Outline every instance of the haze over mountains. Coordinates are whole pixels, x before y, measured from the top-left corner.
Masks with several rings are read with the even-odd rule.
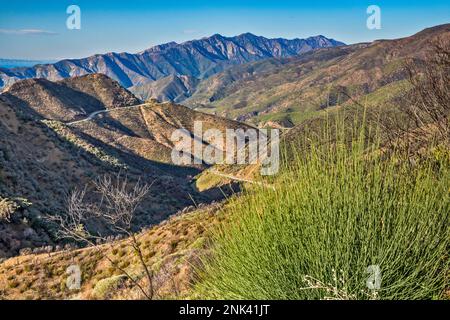
[[[268,39],[248,33],[233,37],[225,37],[218,34],[199,40],[194,40],[179,44],[173,42],[157,46],[136,54],[122,53],[115,53],[101,54],[82,59],[65,60],[49,65],[38,65],[31,68],[0,69],[0,87],[6,87],[19,80],[30,78],[44,78],[54,81],[66,78],[94,73],[102,73],[117,81],[125,88],[144,85],[171,75],[192,77],[198,79],[204,79],[233,65],[245,63],[273,57],[288,57],[304,53],[319,48],[343,45],[343,43],[321,36],[293,40],[279,39]]]

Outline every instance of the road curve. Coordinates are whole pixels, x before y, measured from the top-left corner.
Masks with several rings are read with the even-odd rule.
[[[84,119],[66,123],[68,125],[73,125],[84,122],[93,120],[95,117],[101,114],[107,113],[118,110],[130,109],[137,108],[147,105],[145,102],[144,104],[134,105],[133,106],[121,107],[112,109],[108,109],[96,111],[92,113],[87,117]]]

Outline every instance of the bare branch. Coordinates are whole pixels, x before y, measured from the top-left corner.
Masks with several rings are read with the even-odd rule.
[[[97,203],[92,203],[87,200],[87,188],[81,190],[75,189],[67,198],[67,213],[63,216],[47,216],[48,220],[58,224],[59,228],[56,235],[60,239],[66,239],[84,243],[100,250],[95,241],[107,242],[107,238],[101,235],[99,231],[91,231],[89,226],[100,223],[108,227],[111,231],[129,236],[131,245],[139,260],[149,283],[149,287],[148,291],[143,288],[139,282],[122,268],[112,259],[106,255],[106,259],[117,269],[130,279],[133,284],[139,288],[139,289],[147,299],[153,299],[154,294],[153,283],[153,273],[146,265],[140,243],[136,237],[132,230],[133,221],[138,208],[149,192],[151,185],[144,183],[140,180],[132,186],[129,182],[127,177],[123,178],[119,174],[113,178],[110,176],[104,176],[98,179],[94,183],[95,193],[99,194],[101,200]]]

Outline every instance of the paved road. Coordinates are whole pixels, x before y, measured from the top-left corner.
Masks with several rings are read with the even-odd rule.
[[[88,121],[92,120],[97,116],[101,114],[107,113],[118,110],[129,109],[138,108],[147,105],[146,103],[142,104],[131,106],[117,108],[111,109],[102,110],[91,113],[88,117],[84,119],[71,122],[67,123],[67,125],[72,125]]]
[[[117,110],[129,109],[138,108],[147,105],[146,103],[142,104],[132,106],[110,109],[102,110],[91,113],[89,116],[84,119],[71,122],[67,123],[67,125],[73,125],[84,122],[93,120],[95,117],[101,114],[108,113]],[[275,190],[275,187],[269,184],[267,184],[257,181],[236,177],[234,176],[221,173],[215,170],[210,170],[211,173],[215,175],[223,177],[234,181],[244,182],[258,185],[269,188]],[[291,128],[282,128],[281,130],[285,129],[289,130]]]

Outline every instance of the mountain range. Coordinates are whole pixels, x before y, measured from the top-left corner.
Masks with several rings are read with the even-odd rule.
[[[142,260],[155,272],[155,286],[160,298],[191,298],[196,275],[194,268],[211,255],[215,232],[229,219],[246,219],[236,211],[246,208],[239,203],[239,188],[248,189],[247,194],[265,189],[267,180],[252,181],[257,175],[258,165],[174,165],[170,156],[175,146],[170,136],[176,129],[185,129],[191,141],[201,139],[203,149],[216,143],[195,135],[194,121],[202,121],[204,130],[247,129],[251,126],[283,128],[281,145],[295,147],[296,138],[302,139],[326,128],[323,124],[333,112],[344,108],[352,130],[352,112],[379,107],[384,115],[400,107],[411,90],[405,63],[410,60],[420,67],[435,43],[450,41],[450,24],[430,28],[406,38],[348,45],[320,36],[301,40],[268,39],[250,34],[229,38],[218,35],[181,44],[168,43],[134,55],[128,53],[99,55],[84,59],[60,61],[54,64],[0,71],[1,85],[5,87],[0,96],[0,298],[55,299],[83,299],[134,298],[134,286],[123,278],[123,269],[134,275],[140,267],[138,257],[129,247],[130,239],[123,239],[102,224],[91,226],[109,238],[107,243],[81,248],[54,237],[58,228],[45,216],[64,216],[67,210],[67,196],[72,190],[86,188],[89,200],[100,200],[100,195],[93,192],[92,183],[98,177],[119,172],[126,175],[131,186],[142,180],[152,186],[132,222],[132,228],[144,248]],[[66,289],[67,268],[75,262],[83,266],[83,286],[79,293]],[[122,270],[113,267],[108,257],[113,257]],[[340,189],[332,187],[330,200]],[[440,149],[436,149],[435,158],[440,158]],[[318,197],[315,188],[310,196]],[[190,157],[197,157],[195,149]],[[279,224],[284,227],[288,219]],[[283,157],[291,156],[283,151]],[[291,207],[298,209],[301,203]]]
[[[39,65],[29,68],[0,69],[0,88],[9,86],[19,80],[30,78],[45,78],[52,81],[94,73],[102,73],[119,82],[123,87],[127,88],[150,84],[155,81],[173,75],[191,77],[197,79],[204,79],[231,66],[274,57],[286,57],[298,55],[318,48],[338,46],[343,45],[343,43],[321,36],[292,40],[280,39],[269,39],[248,33],[233,37],[227,37],[217,34],[207,38],[185,42],[180,44],[173,42],[153,47],[137,54],[123,53],[114,53],[100,54],[82,59],[63,60],[53,64]]]
[[[51,227],[42,217],[46,215],[64,215],[65,198],[70,191],[88,185],[97,177],[113,172],[124,172],[132,184],[141,179],[153,184],[147,201],[144,205],[145,210],[138,215],[134,223],[136,230],[158,223],[180,210],[194,204],[205,203],[224,197],[223,190],[200,192],[192,185],[192,177],[205,169],[207,165],[177,166],[171,162],[171,154],[174,144],[170,138],[174,131],[182,128],[189,131],[189,139],[200,139],[193,133],[194,121],[202,121],[205,130],[212,127],[224,132],[229,128],[249,128],[246,124],[195,111],[186,107],[170,103],[162,104],[151,102],[143,104],[140,100],[113,80],[102,74],[93,74],[54,82],[44,79],[30,79],[17,82],[0,95],[0,205],[8,205],[11,217],[8,222],[0,221],[0,258],[16,254],[22,249],[52,244]],[[203,148],[211,144],[207,141],[202,140]]]

